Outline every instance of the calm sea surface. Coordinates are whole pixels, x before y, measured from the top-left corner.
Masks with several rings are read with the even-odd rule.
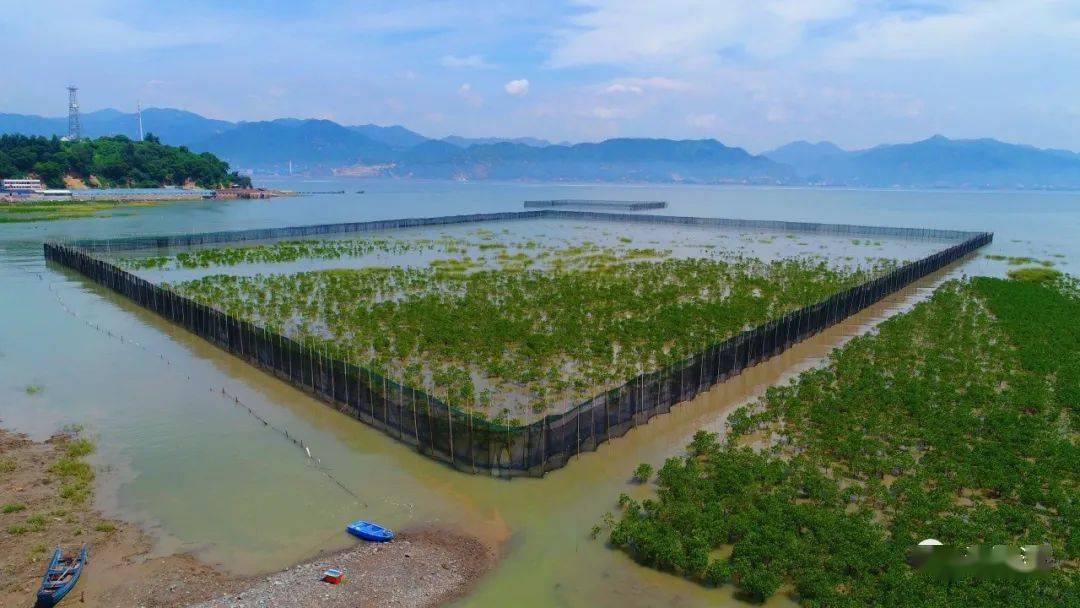
[[[254,201],[194,201],[125,210],[111,216],[35,224],[0,224],[0,424],[42,438],[69,422],[83,424],[99,441],[99,506],[112,515],[141,523],[158,539],[158,551],[191,550],[207,561],[247,574],[276,569],[324,550],[348,545],[342,523],[363,516],[399,528],[427,524],[449,526],[503,542],[503,561],[462,606],[581,606],[695,605],[734,603],[727,591],[710,589],[640,567],[588,537],[589,529],[611,510],[619,492],[642,493],[626,480],[639,461],[657,463],[680,450],[698,428],[721,429],[727,413],[768,386],[819,362],[831,348],[923,297],[945,276],[1005,273],[1007,264],[976,257],[911,288],[658,418],[542,479],[495,480],[459,473],[420,456],[400,444],[336,412],[70,272],[43,262],[40,242],[50,238],[108,237],[233,229],[520,209],[523,200],[553,198],[668,200],[673,214],[995,231],[995,243],[983,252],[1055,261],[1056,267],[1074,274],[1080,261],[1080,194],[889,191],[670,186],[588,186],[344,180],[266,181],[266,186],[308,191],[345,190],[348,194]],[[223,388],[281,429],[303,439],[322,464],[315,467],[298,448],[220,393]],[[345,493],[326,473],[352,490]],[[29,384],[44,388],[28,395]]]

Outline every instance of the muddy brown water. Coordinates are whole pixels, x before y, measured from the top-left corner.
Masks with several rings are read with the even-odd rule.
[[[1080,197],[1069,193],[935,193],[680,187],[595,187],[368,182],[342,186],[350,192],[363,187],[369,194],[219,203],[184,203],[143,208],[112,217],[0,228],[0,424],[42,438],[66,423],[81,423],[98,439],[99,504],[108,514],[139,523],[157,539],[157,552],[191,551],[203,560],[239,573],[266,572],[351,542],[342,531],[343,523],[362,516],[400,528],[416,524],[444,525],[503,543],[503,561],[461,605],[620,606],[735,604],[729,589],[711,589],[641,567],[589,537],[589,529],[614,507],[619,492],[642,493],[649,489],[627,483],[632,469],[642,460],[657,465],[680,450],[698,428],[721,431],[727,414],[769,387],[821,362],[833,348],[925,296],[947,275],[1003,273],[1009,266],[975,256],[917,284],[590,453],[541,479],[495,480],[456,472],[339,413],[72,273],[43,263],[39,244],[44,237],[73,236],[93,237],[236,228],[518,208],[526,198],[654,198],[671,201],[671,213],[989,230],[997,232],[994,245],[983,252],[1051,259],[1066,271],[1079,261]],[[303,450],[221,394],[222,387],[271,424],[303,440],[321,464],[309,460]],[[770,604],[787,603],[778,595]]]

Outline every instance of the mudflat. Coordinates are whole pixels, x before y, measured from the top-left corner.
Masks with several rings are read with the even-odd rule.
[[[425,608],[442,605],[462,596],[496,563],[496,549],[475,538],[436,528],[407,529],[388,544],[363,543],[344,551],[326,555],[268,576],[240,577],[210,567],[189,554],[153,555],[153,540],[130,523],[108,519],[92,507],[93,471],[83,458],[93,447],[75,430],[67,430],[41,442],[0,428],[0,606],[34,606],[36,590],[53,548],[59,544],[72,551],[85,542],[89,548],[89,564],[69,598],[87,607],[138,606],[156,608],[197,605],[207,607],[240,606],[389,606]],[[320,580],[322,571],[333,566],[346,574],[345,582],[334,586]]]

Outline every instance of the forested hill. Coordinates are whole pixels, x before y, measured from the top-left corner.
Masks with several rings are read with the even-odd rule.
[[[250,186],[250,178],[229,171],[229,165],[210,152],[195,153],[182,146],[178,147],[162,144],[154,135],[148,135],[144,141],[134,141],[123,135],[73,141],[63,141],[56,137],[1,135],[0,140],[0,178],[37,177],[50,187],[64,187],[65,175],[104,187],[154,187],[192,183],[205,188],[223,187],[232,184]]]

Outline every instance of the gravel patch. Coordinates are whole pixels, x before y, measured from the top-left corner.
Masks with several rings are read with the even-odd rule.
[[[424,608],[442,605],[464,595],[495,562],[495,554],[478,539],[438,530],[418,530],[401,533],[390,543],[361,543],[357,547],[295,566],[269,576],[244,591],[194,605],[194,608],[248,608],[263,607],[286,608],[348,608],[365,607]],[[344,573],[345,581],[336,586],[321,581],[322,573],[329,568],[336,568]]]

